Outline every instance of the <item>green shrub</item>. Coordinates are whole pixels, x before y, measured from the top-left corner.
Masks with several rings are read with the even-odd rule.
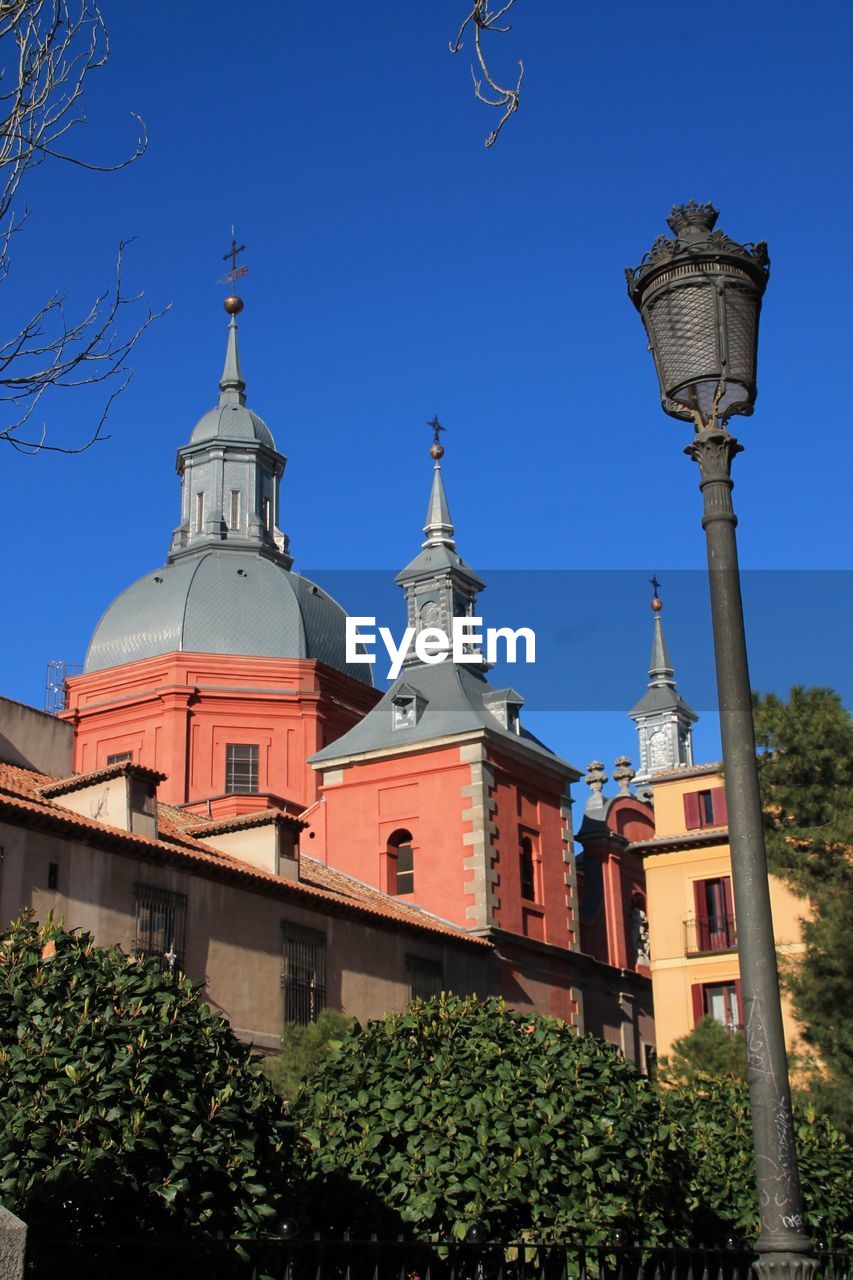
[[[0,937],[0,1197],[36,1231],[61,1231],[62,1235],[159,1233],[239,1234],[258,1229],[285,1206],[281,1200],[288,1150],[282,1105],[247,1048],[236,1040],[225,1021],[210,1010],[189,980],[162,972],[157,963],[132,961],[119,948],[99,949],[88,934],[72,933],[50,922],[42,928],[26,917]]]
[[[352,1033],[354,1026],[353,1019],[334,1009],[323,1009],[315,1022],[304,1026],[296,1023],[286,1023],[282,1036],[282,1049],[276,1056],[267,1058],[263,1064],[264,1071],[278,1093],[286,1100],[293,1102],[303,1081],[314,1072],[325,1055],[342,1040]]]
[[[473,1220],[484,1221],[492,1233],[507,1238],[526,1231],[607,1239],[614,1224],[624,1221],[649,1240],[667,1234],[670,1145],[659,1093],[609,1046],[552,1018],[507,1010],[502,1001],[444,996],[358,1029],[326,1057],[296,1101],[293,1115],[301,1132],[305,1173],[314,1179],[310,1192],[315,1224],[323,1229],[386,1230],[399,1223],[414,1233],[438,1232],[459,1237]],[[322,1198],[323,1182],[332,1190]]]
[[[722,1243],[726,1226],[747,1240],[758,1233],[758,1216],[747,1085],[736,1079],[697,1076],[692,1083],[663,1089],[665,1110],[674,1128],[683,1160],[682,1194],[691,1226],[691,1235],[697,1242]],[[853,1192],[849,1173],[853,1165],[853,1147],[825,1116],[808,1107],[793,1111],[801,1182],[807,1221],[813,1232],[835,1243],[853,1243]]]
[[[746,1054],[745,1035],[742,1031],[729,1032],[713,1017],[707,1016],[700,1019],[689,1034],[674,1041],[670,1056],[661,1058],[658,1068],[658,1077],[664,1084],[692,1083],[698,1078],[714,1077],[719,1078],[730,1076],[746,1082]]]

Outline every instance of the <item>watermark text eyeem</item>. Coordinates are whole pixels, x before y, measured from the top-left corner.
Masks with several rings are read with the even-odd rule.
[[[384,646],[389,660],[388,679],[393,680],[399,676],[406,659],[412,652],[419,662],[435,665],[450,658],[453,662],[472,665],[493,664],[500,659],[510,663],[522,661],[528,664],[535,662],[536,638],[532,628],[484,627],[481,617],[453,617],[450,636],[439,627],[425,627],[418,631],[413,627],[407,627],[398,644],[390,628],[380,627],[376,630],[364,630],[360,628],[376,628],[376,617],[346,617],[346,663],[376,664],[377,656],[372,650],[378,639]]]

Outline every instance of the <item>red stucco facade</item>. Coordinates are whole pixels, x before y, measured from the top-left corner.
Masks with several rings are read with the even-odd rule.
[[[110,756],[131,752],[134,762],[159,770],[168,776],[160,789],[160,800],[177,805],[209,802],[216,814],[254,810],[282,800],[300,811],[317,797],[317,780],[307,758],[350,728],[378,699],[375,689],[314,661],[179,652],[69,678],[67,708],[62,717],[75,725],[74,771],[84,772],[105,766]],[[226,744],[245,743],[258,745],[258,794],[227,796],[225,781]]]

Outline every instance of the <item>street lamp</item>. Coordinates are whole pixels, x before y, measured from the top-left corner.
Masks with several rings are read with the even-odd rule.
[[[627,270],[628,291],[643,320],[656,365],[665,413],[694,424],[696,434],[685,452],[699,464],[703,497],[724,768],[742,986],[744,997],[749,1089],[761,1230],[755,1246],[760,1256],[755,1268],[763,1280],[807,1280],[816,1270],[804,1224],[795,1148],[756,761],[751,699],[732,498],[731,461],[742,447],[725,426],[731,415],[751,415],[755,401],[758,319],[769,272],[766,244],[740,245],[715,228],[717,209],[692,203],[674,208],[668,222],[675,239],[660,236],[637,268]]]

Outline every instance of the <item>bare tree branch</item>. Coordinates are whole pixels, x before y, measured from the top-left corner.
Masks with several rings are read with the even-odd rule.
[[[135,162],[146,152],[148,140],[144,122],[135,115],[141,130],[131,154],[112,164],[99,164],[80,157],[69,150],[69,134],[87,122],[82,104],[88,76],[106,66],[110,52],[109,38],[96,0],[0,0],[0,281],[9,274],[11,241],[26,223],[27,210],[18,208],[21,185],[27,173],[49,158],[99,173],[113,173]],[[104,437],[103,428],[112,403],[132,374],[125,361],[140,337],[156,317],[149,308],[141,321],[134,321],[130,333],[121,331],[126,311],[141,301],[141,295],[125,296],[122,286],[122,264],[126,241],[119,245],[114,285],[104,290],[81,318],[71,322],[65,317],[64,294],[56,293],[7,341],[0,343],[0,405],[8,406],[10,421],[0,421],[0,439],[23,452],[80,452]],[[71,448],[46,443],[46,427],[29,440],[20,435],[48,389],[81,387],[113,382],[99,421],[87,442]]]
[[[511,25],[497,26],[500,20],[513,6],[516,0],[509,0],[495,13],[489,11],[489,0],[474,0],[473,8],[460,27],[455,40],[449,46],[451,54],[459,52],[463,46],[463,36],[468,27],[473,24],[475,52],[482,72],[482,79],[478,79],[472,64],[471,69],[475,98],[491,107],[504,108],[504,113],[496,128],[486,137],[484,145],[488,148],[494,144],[507,120],[518,109],[524,72],[523,61],[517,60],[520,71],[514,88],[506,88],[497,83],[490,72],[483,53],[481,39],[484,32],[490,31],[505,33],[511,30]],[[483,79],[496,96],[490,98],[482,89]]]

